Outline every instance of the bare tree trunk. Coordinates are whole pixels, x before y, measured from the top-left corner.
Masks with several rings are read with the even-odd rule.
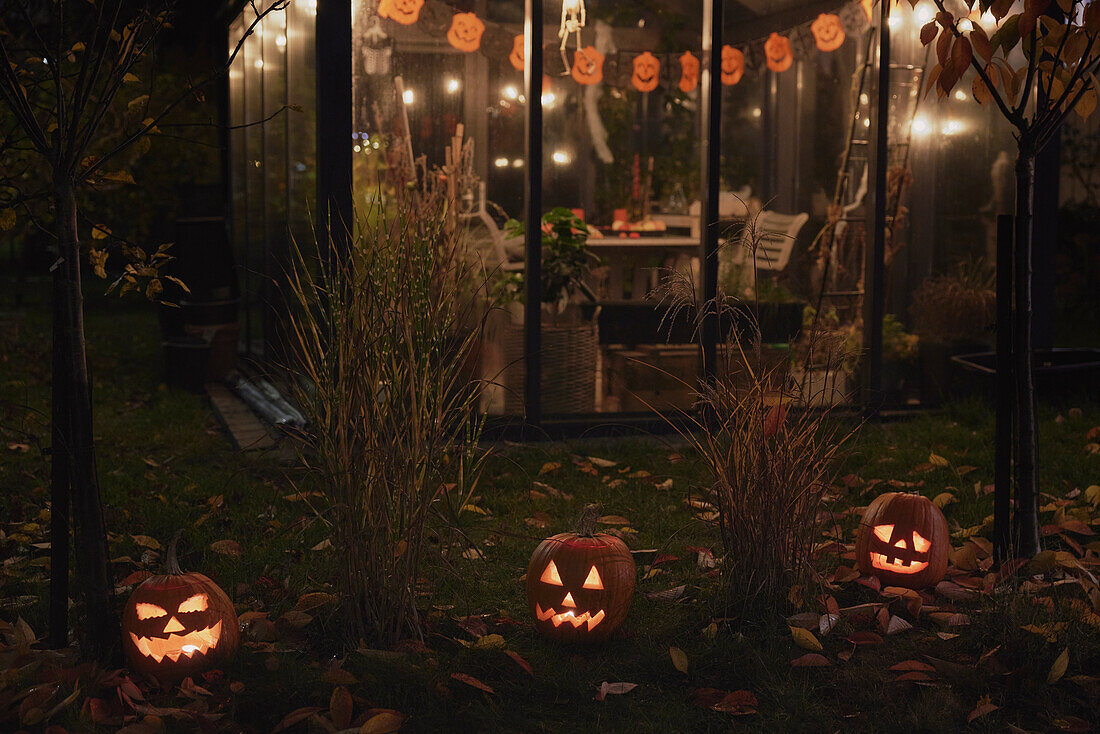
[[[1016,172],[1015,266],[1014,270],[1015,308],[1013,356],[1015,365],[1017,426],[1016,463],[1016,510],[1014,528],[1016,557],[1031,557],[1040,550],[1037,426],[1033,370],[1032,329],[1032,218],[1034,193],[1035,153],[1034,146],[1026,136],[1020,138]]]
[[[53,272],[52,309],[52,385],[51,492],[51,552],[49,618],[49,643],[54,649],[68,646],[69,555],[70,543],[70,482],[71,450],[68,441],[72,432],[66,398],[68,387],[67,364],[62,347],[67,333],[68,310],[66,306],[65,270],[58,262]]]
[[[54,193],[62,284],[59,290],[65,332],[53,348],[60,351],[59,359],[64,361],[64,409],[68,414],[68,437],[61,445],[66,449],[71,490],[75,554],[79,584],[85,608],[81,645],[83,656],[109,663],[119,652],[119,629],[113,601],[113,582],[110,571],[105,528],[96,469],[92,425],[91,391],[88,376],[84,334],[79,245],[74,185],[65,171],[55,173]]]

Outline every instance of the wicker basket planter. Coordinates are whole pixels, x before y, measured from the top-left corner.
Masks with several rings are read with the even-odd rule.
[[[598,328],[596,320],[568,319],[554,321],[549,319],[542,325],[542,340],[541,409],[544,414],[570,414],[594,412],[596,407],[596,379],[599,348]],[[514,318],[503,324],[499,334],[504,366],[500,381],[504,389],[504,413],[514,415],[523,415],[525,399],[524,323]]]

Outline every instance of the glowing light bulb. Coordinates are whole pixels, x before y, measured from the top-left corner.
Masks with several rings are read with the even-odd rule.
[[[899,15],[891,15],[888,21],[888,24],[891,29],[895,29],[901,26],[902,20]]]
[[[280,34],[276,37],[275,42],[276,46],[281,49],[285,48],[287,43],[287,39],[285,35]]]
[[[761,108],[758,107],[753,109],[751,114],[754,118],[758,118],[762,116],[762,112]]]
[[[922,25],[926,24],[932,20],[934,16],[934,12],[932,6],[927,3],[923,3],[916,8],[914,16],[916,22]]]
[[[551,157],[554,163],[558,165],[565,165],[571,162],[571,157],[567,151],[559,149],[554,151]]]
[[[257,59],[253,62],[254,68],[258,69],[262,69],[264,65],[264,63],[262,59]]]
[[[955,91],[953,96],[956,100],[961,101],[965,101],[968,99],[967,95],[964,91],[960,89]]]
[[[551,108],[555,105],[556,101],[556,95],[552,92],[546,92],[542,94],[542,105],[545,107]]]
[[[517,158],[512,161],[512,168],[522,168],[524,165],[524,160],[521,158]]]
[[[410,89],[406,89],[403,93],[402,98],[404,105],[410,105],[414,104],[415,100],[415,95],[414,91]]]
[[[912,129],[913,134],[920,136],[926,135],[930,132],[931,128],[927,120],[923,117],[918,117],[913,120],[911,129]]]
[[[519,93],[516,87],[512,85],[508,85],[503,88],[502,93],[504,97],[511,100],[515,100],[519,97]]]
[[[507,167],[510,161],[505,157],[499,157],[494,160],[494,166],[501,168]]]
[[[445,88],[446,92],[452,94],[457,92],[460,88],[460,83],[458,79],[454,78],[449,78],[445,84]]]

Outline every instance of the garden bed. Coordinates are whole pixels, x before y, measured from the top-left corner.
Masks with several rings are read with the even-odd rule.
[[[84,670],[80,693],[48,719],[68,731],[110,730],[154,716],[174,730],[270,731],[282,723],[295,732],[402,723],[401,731],[645,732],[702,731],[959,731],[1003,731],[1010,724],[1034,731],[1084,731],[1100,692],[1100,621],[1076,584],[1049,585],[1065,566],[1098,570],[1095,510],[1100,494],[1100,411],[1095,404],[1040,412],[1046,546],[1066,552],[1017,570],[1015,589],[988,593],[992,413],[977,403],[951,406],[943,415],[864,427],[830,496],[836,533],[820,539],[825,586],[791,593],[797,603],[751,623],[732,623],[715,603],[722,542],[701,492],[711,482],[699,460],[679,444],[652,437],[497,447],[478,490],[458,519],[473,545],[430,552],[420,599],[427,636],[382,652],[347,638],[332,581],[337,556],[311,477],[272,454],[235,452],[202,398],[164,387],[158,369],[156,323],[147,310],[126,310],[93,306],[88,319],[100,465],[112,560],[122,602],[132,584],[159,568],[167,541],[176,528],[185,530],[182,566],[211,575],[230,595],[244,624],[241,654],[224,670],[181,690],[159,691],[143,678]],[[45,633],[48,465],[37,449],[48,442],[48,328],[28,317],[21,340],[5,352],[0,390],[5,409],[0,475],[4,565],[0,614],[5,626],[5,667],[14,662],[21,632]],[[620,533],[637,553],[637,590],[622,631],[600,647],[561,646],[537,636],[529,621],[523,582],[528,558],[541,537],[569,529],[583,504],[602,506],[601,529]],[[955,549],[947,587],[917,596],[883,593],[854,571],[850,550],[859,508],[886,489],[918,491],[944,505]],[[38,707],[43,716],[73,691],[73,665],[22,650],[20,660],[42,666],[27,678],[8,676],[0,686],[0,729],[17,729],[25,680],[58,682]],[[821,621],[835,603],[839,618],[831,629]]]

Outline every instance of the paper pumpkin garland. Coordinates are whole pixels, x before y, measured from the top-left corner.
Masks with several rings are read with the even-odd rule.
[[[231,658],[237,649],[239,637],[238,619],[232,603],[223,590],[202,573],[181,573],[176,554],[178,535],[169,546],[165,575],[152,576],[135,588],[125,606],[122,618],[123,646],[129,668],[135,672],[154,676],[163,683],[175,682],[208,670]]]
[[[617,536],[593,531],[597,512],[591,504],[585,510],[579,531],[559,534],[541,542],[530,559],[526,577],[527,596],[536,629],[547,638],[567,642],[593,642],[605,639],[615,631],[626,616],[635,585],[635,564],[628,548]]]
[[[859,567],[863,574],[877,576],[884,586],[898,586],[915,589],[931,586],[939,582],[945,575],[951,549],[947,522],[941,510],[930,500],[918,494],[886,493],[876,498],[864,511],[857,535],[856,554]]]
[[[377,12],[379,16],[391,19],[403,25],[412,25],[418,21],[420,12],[424,4],[424,0],[381,0],[378,6]]]
[[[831,52],[841,47],[846,40],[846,36],[839,17],[832,14],[821,13],[811,25],[810,29],[814,37],[817,49],[823,52]]]
[[[776,33],[772,33],[764,44],[765,61],[768,68],[774,72],[783,72],[789,69],[793,63],[793,54],[789,39]]]
[[[660,65],[659,58],[647,51],[634,57],[633,64],[633,72],[631,78],[632,85],[640,92],[651,92],[657,88],[659,79]]]
[[[525,38],[523,34],[519,34],[514,37],[512,49],[508,57],[511,64],[516,70],[523,71],[525,63]]]
[[[603,78],[603,65],[606,58],[591,45],[574,51],[574,60],[570,72],[572,77],[579,85],[591,85],[599,83]]]
[[[679,57],[681,68],[681,74],[678,87],[683,93],[689,93],[696,89],[699,81],[700,65],[700,60],[689,51],[687,51]]]
[[[485,30],[485,25],[473,12],[467,13],[456,13],[453,17],[450,28],[447,33],[447,40],[454,48],[467,53],[475,51],[480,47],[481,37]]]
[[[739,83],[743,75],[745,63],[744,55],[742,51],[729,45],[722,46],[722,57],[720,69],[721,73],[720,75],[722,84],[727,85],[735,85]]]

